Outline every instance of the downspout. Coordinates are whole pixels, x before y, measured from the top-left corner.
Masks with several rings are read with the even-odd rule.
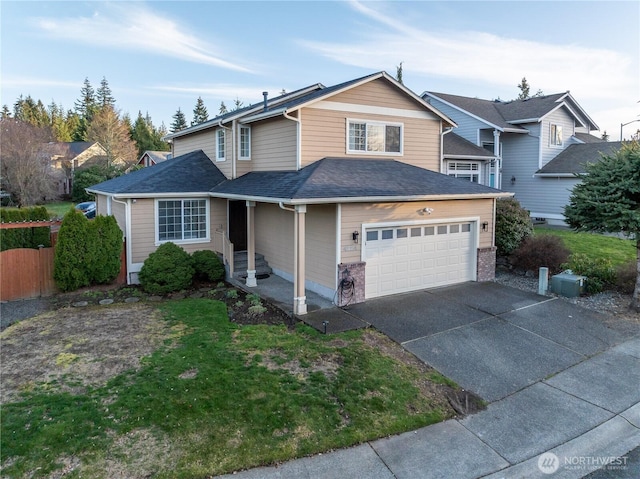
[[[114,197],[112,197],[112,201],[125,205],[125,235],[126,255],[127,277],[127,285],[131,284],[130,274],[132,267],[132,249],[131,226],[131,199],[127,199],[127,201],[121,201]]]
[[[237,162],[236,140],[237,120],[234,119],[232,122],[232,140],[231,138],[232,146],[232,179],[235,179],[237,176],[237,165],[236,160]]]
[[[301,170],[301,157],[302,153],[301,142],[301,132],[302,124],[300,118],[293,117],[288,114],[286,110],[283,113],[284,118],[291,120],[297,123],[297,133],[296,142],[297,146],[296,151],[296,170]],[[301,115],[300,110],[298,110],[298,115]]]

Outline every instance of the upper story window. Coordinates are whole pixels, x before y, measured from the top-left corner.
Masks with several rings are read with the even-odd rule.
[[[447,162],[447,174],[454,177],[459,178],[466,179],[472,182],[476,183],[480,183],[480,173],[481,171],[479,162]]]
[[[403,125],[399,123],[388,123],[359,120],[348,120],[348,125],[347,152],[352,153],[358,153],[362,152],[378,154],[402,154]]]
[[[239,156],[241,160],[246,160],[250,159],[251,155],[251,131],[250,127],[246,126],[240,126]]]
[[[221,128],[216,131],[216,161],[225,161],[225,139],[226,133],[224,129]]]
[[[209,239],[208,199],[177,199],[175,200],[157,200],[157,212],[156,237],[158,242],[172,241],[173,242],[194,242],[205,241]]]
[[[563,140],[562,127],[561,125],[551,124],[550,127],[550,144],[553,146],[563,146]]]

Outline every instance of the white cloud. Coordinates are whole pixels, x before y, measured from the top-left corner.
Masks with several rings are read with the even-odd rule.
[[[380,24],[382,28],[378,29],[373,25],[368,26],[360,37],[343,44],[339,43],[301,41],[304,46],[328,58],[341,63],[369,69],[384,70],[403,61],[405,71],[431,78],[440,77],[482,84],[482,90],[486,90],[486,85],[493,85],[496,98],[507,85],[512,91],[516,83],[525,75],[536,90],[540,89],[547,93],[569,90],[578,98],[607,99],[619,99],[634,95],[638,82],[632,71],[633,60],[620,52],[597,48],[591,48],[573,44],[554,44],[506,37],[479,31],[442,31],[432,32],[414,27],[406,22],[356,1],[349,4],[358,12]],[[380,8],[385,7],[383,3],[375,5]]]
[[[162,85],[151,87],[153,90],[187,95],[190,97],[198,96],[214,98],[220,98],[227,103],[238,98],[246,104],[259,102],[263,100],[262,91],[268,91],[271,98],[279,95],[282,88],[269,88],[259,87],[241,86],[233,84],[223,84],[183,85]]]
[[[56,18],[34,18],[35,26],[55,38],[63,38],[83,43],[126,50],[137,50],[180,59],[186,61],[210,65],[235,71],[250,72],[252,71],[239,63],[226,60],[216,48],[202,41],[193,35],[186,33],[188,29],[179,25],[173,20],[160,16],[144,6],[128,3],[124,4],[109,4],[105,14],[97,13],[90,17]]]

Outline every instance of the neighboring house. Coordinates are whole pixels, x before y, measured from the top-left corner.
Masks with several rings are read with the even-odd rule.
[[[478,171],[477,182],[512,192],[533,218],[543,219],[552,224],[564,224],[563,212],[571,190],[577,181],[573,173],[582,172],[580,168],[564,169],[559,176],[546,167],[569,148],[603,141],[589,133],[599,128],[568,92],[505,102],[498,100],[493,101],[425,91],[422,98],[452,119],[457,124],[452,133],[445,135],[445,140],[452,135],[457,135],[488,151],[492,157],[484,159],[479,157],[462,163],[462,169],[469,167],[471,171],[466,173],[467,177]],[[582,163],[599,160],[598,147],[573,150],[591,155],[583,158]],[[458,158],[444,161],[442,172],[449,174],[457,172]],[[449,145],[445,142],[444,151],[447,159]]]
[[[99,214],[113,214],[126,235],[129,282],[135,282],[144,261],[162,242],[173,241],[189,252],[208,249],[228,254],[228,240],[237,251],[247,250],[247,265],[243,272],[248,286],[256,286],[255,253],[263,254],[274,273],[293,282],[292,300],[295,314],[307,313],[306,289],[334,299],[338,305],[391,294],[468,281],[492,280],[495,271],[494,216],[496,199],[512,194],[439,173],[443,163],[443,132],[456,125],[450,119],[383,71],[330,87],[318,84],[273,98],[264,93],[263,101],[169,135],[174,158],[88,188],[96,197]],[[461,140],[459,147],[481,156],[481,152]]]
[[[76,169],[102,163],[106,161],[107,153],[100,143],[96,142],[56,142],[49,145],[54,153],[51,156],[52,167],[62,173],[57,192],[61,195],[70,195],[72,191],[72,187],[73,177]]]
[[[152,166],[165,161],[171,158],[171,152],[167,151],[149,151],[145,151],[136,164],[136,165],[140,165],[145,167]]]

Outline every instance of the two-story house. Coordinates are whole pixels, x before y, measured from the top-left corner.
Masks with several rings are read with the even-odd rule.
[[[233,269],[231,250],[247,250],[246,285],[256,286],[255,253],[263,254],[275,274],[293,282],[292,298],[294,314],[305,314],[307,289],[334,300],[338,305],[396,293],[468,281],[492,280],[495,267],[494,227],[495,199],[512,194],[442,173],[444,132],[457,125],[448,117],[383,71],[330,87],[319,84],[271,98],[264,92],[263,101],[169,135],[174,157],[158,164],[94,186],[88,190],[96,195],[98,214],[114,214],[127,240],[128,282],[135,282],[144,261],[162,242],[172,241],[189,251],[209,249],[223,253],[229,269]],[[468,142],[460,141],[460,150],[482,153]]]
[[[448,174],[459,173],[461,164],[465,174],[474,181],[512,192],[524,207],[530,211],[531,217],[544,220],[551,224],[564,224],[563,211],[572,190],[579,180],[574,174],[584,172],[584,163],[598,161],[601,153],[607,153],[621,144],[606,143],[590,133],[599,128],[568,92],[511,101],[487,100],[426,91],[422,96],[430,104],[453,120],[457,125],[447,136],[457,135],[492,154],[487,159],[477,158],[470,161],[446,160],[441,171]],[[569,147],[572,153],[562,155]],[[447,154],[447,147],[445,143],[445,159]]]

